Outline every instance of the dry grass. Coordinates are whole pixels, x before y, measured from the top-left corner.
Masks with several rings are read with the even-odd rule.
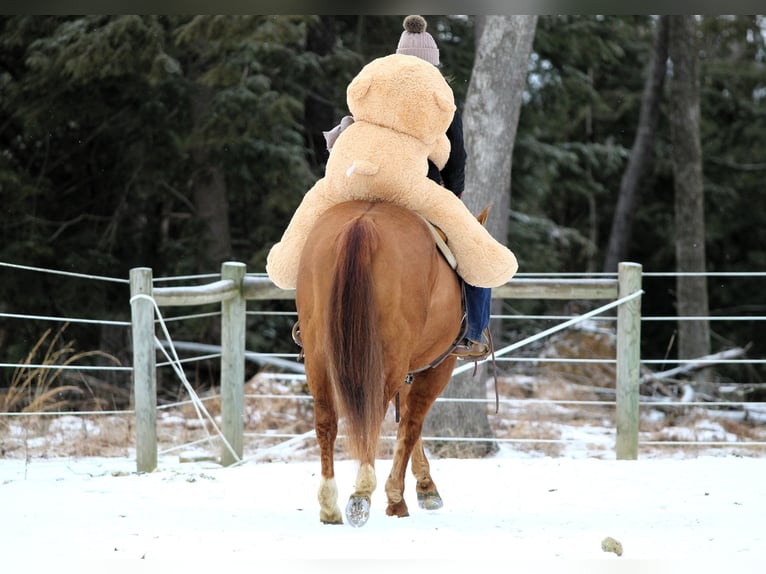
[[[85,391],[80,386],[62,383],[66,367],[92,357],[105,357],[119,364],[118,359],[100,351],[75,352],[74,342],[64,340],[64,333],[68,324],[64,324],[55,334],[51,329],[46,330],[13,373],[8,389],[0,392],[0,413],[17,413],[16,417],[0,417],[0,455],[5,456],[23,452],[24,457],[37,456],[47,456],[51,453],[84,456],[88,456],[93,452],[102,453],[106,447],[113,449],[118,443],[124,452],[126,434],[124,430],[114,434],[110,428],[116,424],[124,429],[129,423],[113,423],[101,421],[97,424],[85,418],[60,416],[55,417],[39,413],[52,413],[80,407],[85,402],[83,398]],[[101,443],[94,446],[91,440],[83,440],[83,434],[96,434]],[[68,425],[81,426],[80,436],[73,436]]]
[[[613,360],[615,356],[615,350],[616,340],[613,332],[606,330],[581,330],[575,329],[562,332],[551,337],[543,352],[541,357],[558,358]],[[540,373],[544,379],[559,379],[572,383],[574,388],[579,388],[581,393],[585,389],[594,387],[599,388],[606,388],[613,387],[616,375],[616,369],[614,363],[570,363],[564,362],[558,363],[540,363]],[[589,399],[584,398],[581,400],[593,400],[594,396]]]
[[[0,412],[43,412],[61,410],[68,402],[62,398],[64,393],[71,392],[78,393],[81,389],[72,385],[59,385],[57,381],[63,369],[46,368],[58,366],[66,354],[71,352],[71,345],[66,345],[62,348],[56,349],[56,345],[59,341],[63,330],[58,332],[48,343],[47,347],[43,347],[51,334],[51,330],[47,329],[13,374],[10,386],[0,397]],[[42,348],[44,350],[40,363],[45,367],[31,367]],[[72,358],[64,360],[63,365],[71,364]]]
[[[132,415],[118,416],[113,415],[93,416],[81,416],[63,415],[55,416],[35,415],[14,420],[0,437],[0,456],[11,458],[23,458],[28,459],[54,457],[90,457],[129,456],[133,438],[133,422]]]
[[[74,342],[64,340],[63,335],[68,324],[64,324],[52,337],[52,329],[47,329],[14,372],[8,389],[0,395],[0,412],[47,412],[64,410],[77,399],[77,403],[81,405],[83,389],[75,385],[58,383],[66,367],[77,364],[83,359],[95,357],[106,357],[119,366],[119,360],[109,354],[99,351],[74,352]]]

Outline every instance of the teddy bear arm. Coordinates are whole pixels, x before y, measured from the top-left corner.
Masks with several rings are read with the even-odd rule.
[[[498,242],[474,216],[463,202],[448,190],[432,181],[426,180],[409,194],[403,204],[407,207],[419,213],[445,233],[448,243],[458,262],[458,274],[470,284],[480,287],[497,287],[511,278],[519,268],[514,254],[505,246]]]

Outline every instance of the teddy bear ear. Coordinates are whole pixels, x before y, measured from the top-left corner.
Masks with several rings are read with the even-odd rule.
[[[434,98],[439,108],[445,111],[454,111],[455,109],[454,101],[440,93],[434,91]]]
[[[369,74],[364,76],[359,76],[356,78],[349,84],[347,96],[351,99],[355,100],[359,100],[364,97],[371,87],[372,82],[372,78]]]

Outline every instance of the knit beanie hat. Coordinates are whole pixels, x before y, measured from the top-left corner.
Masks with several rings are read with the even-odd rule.
[[[416,56],[436,66],[439,66],[439,51],[433,37],[426,30],[427,24],[425,19],[419,15],[409,15],[404,19],[403,24],[404,31],[401,36],[395,53]]]

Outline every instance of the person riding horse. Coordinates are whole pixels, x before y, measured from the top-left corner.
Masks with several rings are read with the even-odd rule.
[[[466,303],[466,315],[468,327],[466,335],[451,352],[460,359],[475,361],[484,360],[491,352],[491,337],[488,332],[491,303],[491,289],[486,287],[478,287],[463,280]],[[446,134],[451,145],[449,157],[443,168],[439,169],[432,160],[428,159],[428,178],[442,185],[456,196],[462,199],[465,181],[465,166],[467,157],[463,137],[462,117],[456,108],[452,121],[447,129]],[[401,35],[395,53],[416,56],[440,68],[439,50],[431,34],[427,32],[427,23],[420,15],[408,15],[403,22],[404,30]],[[328,132],[324,132],[329,152],[340,133],[353,123],[353,116],[345,116],[337,126]]]
[[[412,54],[401,53],[379,58],[366,65],[347,87],[347,102],[354,119],[336,137],[323,177],[306,193],[280,241],[270,249],[266,272],[277,287],[294,288],[307,382],[314,400],[314,424],[320,451],[321,475],[318,495],[321,522],[336,524],[344,522],[338,504],[333,460],[340,422],[345,425],[346,445],[359,463],[355,489],[346,506],[346,519],[356,527],[366,523],[376,480],[374,468],[382,421],[394,400],[400,418],[391,472],[385,484],[388,516],[408,516],[408,509],[403,497],[405,472],[411,459],[420,506],[435,510],[443,504],[430,473],[421,438],[424,418],[452,376],[458,356],[450,354],[465,327],[461,282],[481,286],[488,297],[490,288],[507,282],[519,267],[513,252],[493,238],[460,199],[462,183],[451,183],[458,191],[447,189],[444,172],[450,156],[461,173],[465,162],[464,152],[454,152],[446,131],[456,122],[453,92],[439,70],[432,63]],[[437,227],[446,237],[455,262],[454,269],[438,249],[433,230]],[[440,184],[428,178],[428,159],[438,168]],[[476,360],[475,350],[467,343],[465,357]]]

